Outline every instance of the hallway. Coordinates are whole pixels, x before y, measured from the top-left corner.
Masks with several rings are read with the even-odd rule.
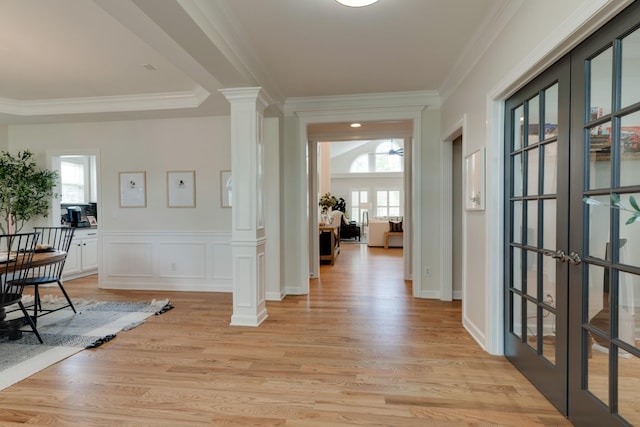
[[[460,304],[411,298],[411,284],[402,280],[402,249],[372,248],[359,244],[344,244],[334,266],[322,266],[321,279],[311,281],[309,296],[290,296],[279,302],[268,302],[268,319],[258,328],[230,327],[231,294],[140,291],[114,291],[98,289],[96,276],[65,283],[71,297],[135,301],[154,298],[170,298],[175,308],[132,330],[119,333],[115,339],[97,349],[83,351],[1,392],[0,421],[57,425],[254,426],[462,426],[484,424],[512,426],[571,425],[505,358],[487,355],[461,327]]]

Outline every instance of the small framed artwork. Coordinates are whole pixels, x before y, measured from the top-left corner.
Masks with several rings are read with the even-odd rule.
[[[146,171],[135,171],[133,172],[119,172],[119,188],[120,192],[119,205],[122,208],[137,207],[146,207]]]
[[[483,147],[467,156],[465,160],[464,170],[465,174],[464,181],[465,185],[464,194],[465,199],[464,201],[466,210],[484,210],[485,206],[485,196],[484,192],[485,186],[485,152]]]
[[[192,208],[196,206],[195,194],[195,171],[167,171],[167,187],[168,207],[173,208]]]
[[[232,174],[230,170],[224,170],[220,172],[220,181],[221,203],[221,208],[232,208]]]

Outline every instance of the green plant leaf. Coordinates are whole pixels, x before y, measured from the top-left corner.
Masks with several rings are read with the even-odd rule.
[[[632,215],[626,222],[625,225],[629,225],[635,222],[640,222],[640,213]]]
[[[57,196],[53,191],[58,178],[57,172],[39,169],[34,159],[32,151],[26,150],[13,155],[5,151],[0,152],[0,217],[4,223],[0,228],[3,232],[10,215],[16,227],[17,232],[24,223],[37,216],[47,215],[51,199]]]
[[[618,194],[614,193],[612,193],[611,196],[611,200],[616,204],[620,203],[620,196]]]
[[[630,196],[629,199],[629,201],[631,205],[636,211],[640,212],[640,209],[636,200],[634,197],[635,196]]]

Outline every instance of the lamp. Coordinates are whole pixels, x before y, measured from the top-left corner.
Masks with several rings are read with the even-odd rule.
[[[379,0],[335,0],[339,3],[346,6],[353,7],[362,7],[370,5],[377,2]]]
[[[368,225],[368,219],[369,219],[368,215],[368,211],[371,207],[371,204],[368,202],[362,202],[359,204],[359,208],[362,212],[362,222],[361,220],[362,225]],[[366,223],[365,220],[365,215],[366,217]]]

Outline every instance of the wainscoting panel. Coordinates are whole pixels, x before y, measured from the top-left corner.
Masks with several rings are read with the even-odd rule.
[[[159,262],[159,276],[163,278],[206,279],[206,244],[202,243],[162,242],[158,246],[159,254],[158,258]]]
[[[231,233],[223,232],[173,232],[151,231],[149,232],[105,232],[101,233],[102,263],[99,279],[100,288],[186,291],[232,292],[231,259]]]
[[[133,277],[137,278],[153,276],[153,263],[152,250],[153,246],[151,242],[142,241],[134,242],[125,242],[113,241],[105,246],[105,250],[110,256],[107,263],[104,264],[107,275],[115,277]]]
[[[215,280],[232,281],[232,253],[229,241],[225,242],[217,243],[212,244],[210,260],[210,264],[213,268],[212,276]]]

